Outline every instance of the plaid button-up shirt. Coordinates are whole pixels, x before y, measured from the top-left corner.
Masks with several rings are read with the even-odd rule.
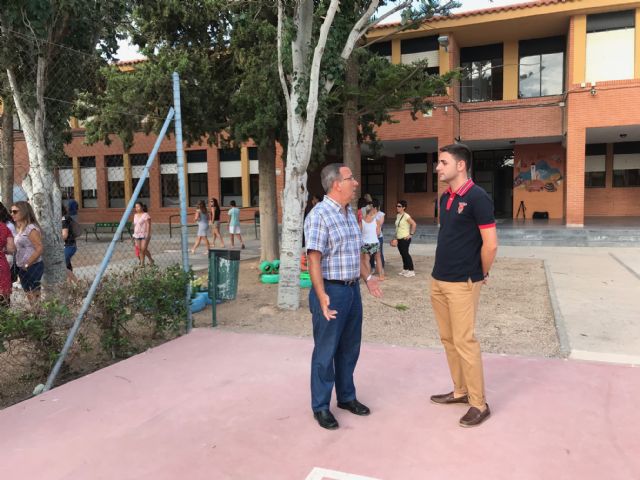
[[[346,205],[346,214],[339,204],[326,195],[322,202],[318,203],[307,216],[304,225],[307,250],[315,250],[321,252],[321,265],[323,278],[330,280],[341,280],[346,281],[358,278],[360,274],[360,249],[363,243],[360,229],[355,215],[352,210],[350,205]]]

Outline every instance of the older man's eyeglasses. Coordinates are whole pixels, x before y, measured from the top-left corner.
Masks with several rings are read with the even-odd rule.
[[[342,179],[342,181],[356,181],[356,179],[353,175],[349,177],[347,177]]]

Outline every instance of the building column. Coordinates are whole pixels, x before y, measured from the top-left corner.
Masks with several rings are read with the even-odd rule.
[[[605,188],[613,188],[613,170],[614,148],[614,144],[608,143],[606,146],[605,169]]]
[[[241,174],[242,196],[242,207],[251,207],[250,177],[250,166],[248,150],[248,146],[241,146]]]
[[[108,173],[104,155],[95,156],[96,168],[96,177],[97,201],[98,209],[109,209]]]
[[[572,55],[572,61],[571,76],[569,84],[579,84],[585,82],[586,72],[586,15],[577,15],[571,18],[570,27],[570,38],[569,43]]]
[[[518,97],[518,82],[519,64],[518,43],[517,39],[512,41],[505,41],[503,45],[503,65],[504,63],[503,72],[504,79],[503,84],[503,100],[516,100]]]
[[[578,128],[570,129],[567,135],[567,139],[566,176],[565,180],[566,188],[566,198],[565,215],[567,227],[580,227],[584,226],[584,201],[585,189],[584,185],[585,181],[585,151],[586,131],[584,127]]]
[[[82,205],[82,183],[80,166],[79,161],[79,157],[72,157],[72,165],[74,185],[74,198],[80,207]]]
[[[220,189],[220,170],[219,149],[215,146],[208,147],[207,162],[207,172],[208,192],[210,198],[216,198],[221,206]]]
[[[635,10],[635,57],[634,74],[634,78],[639,79],[640,77],[640,16],[640,8]]]
[[[124,153],[123,156],[124,182],[124,197],[125,205],[129,205],[128,204],[132,196],[132,172],[130,158],[130,153]]]
[[[161,171],[160,160],[157,156],[153,162],[149,170],[149,184],[150,204],[149,208],[156,211],[162,207]]]
[[[391,63],[394,64],[400,64],[401,62],[401,40],[399,39],[392,39],[391,42]]]

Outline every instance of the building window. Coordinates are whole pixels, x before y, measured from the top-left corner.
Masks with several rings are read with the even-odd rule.
[[[248,156],[249,160],[258,160],[258,148],[256,147],[248,147]]]
[[[438,176],[436,170],[438,163],[438,155],[436,152],[434,155],[434,159],[432,163],[432,192],[437,193],[438,191],[438,183],[439,185]]]
[[[250,174],[250,184],[251,206],[255,207],[259,206],[259,174]]]
[[[132,188],[134,191],[146,165],[148,158],[148,154],[144,153],[138,153],[136,154],[130,154],[130,160],[132,175]],[[138,196],[137,200],[147,205],[150,203],[150,192],[149,179],[147,176]]]
[[[241,157],[240,148],[226,148],[219,150],[219,159],[221,162],[226,161],[240,161]]]
[[[606,184],[606,144],[587,144],[585,151],[585,188],[603,188]]]
[[[420,37],[401,41],[401,64],[410,64],[419,61],[427,60],[427,73],[432,74],[439,74],[439,49],[438,36]]]
[[[161,164],[176,164],[177,162],[176,152],[175,151],[173,152],[159,152],[160,165]]]
[[[125,198],[124,189],[124,181],[108,181],[108,190],[109,208],[124,208],[124,196]]]
[[[424,153],[417,154],[406,154],[404,164],[404,192],[408,193],[427,192],[427,184],[428,154]]]
[[[149,178],[146,178],[143,184],[140,192],[138,196],[137,200],[144,204],[148,205],[150,201],[150,193]],[[132,188],[135,189],[138,183],[140,177],[132,177]]]
[[[192,150],[186,152],[186,159],[187,163],[207,163],[207,150]]]
[[[385,58],[389,61],[391,61],[392,51],[392,46],[391,41],[383,41],[377,42],[372,44],[368,47],[371,52]]]
[[[105,163],[106,167],[123,167],[123,155],[109,155],[105,156]]]
[[[519,97],[523,98],[562,94],[564,83],[564,52],[566,41],[565,36],[522,41],[519,44]]]
[[[462,76],[460,81],[461,95],[462,102],[473,102],[497,100],[501,100],[503,92],[503,44],[495,44],[478,47],[461,48],[461,60]]]
[[[161,174],[161,184],[162,206],[165,207],[174,207],[179,206],[179,198],[178,175],[173,173],[169,173],[165,174]]]
[[[242,184],[241,177],[228,177],[224,178],[221,178],[221,188],[222,206],[229,206],[231,200],[235,200],[238,206],[242,206]]]
[[[98,208],[97,195],[97,186],[96,165],[95,156],[86,156],[84,157],[79,157],[78,161],[80,166],[81,184],[82,188],[81,192],[82,208]]]
[[[627,79],[634,79],[635,35],[635,10],[629,10],[587,16],[586,63],[586,80],[591,83],[601,81]]]
[[[189,191],[189,206],[197,206],[200,200],[205,201],[205,205],[207,204],[208,194],[208,177],[206,173],[188,173]]]
[[[613,187],[640,187],[640,142],[626,142],[614,144],[613,173]]]
[[[147,162],[148,158],[148,154],[144,153],[139,153],[137,154],[130,154],[130,162],[131,166],[145,166]]]

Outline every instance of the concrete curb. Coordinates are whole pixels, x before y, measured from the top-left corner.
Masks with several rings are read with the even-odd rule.
[[[562,357],[567,358],[571,355],[571,347],[563,315],[561,311],[555,289],[555,287],[550,269],[546,260],[543,260],[543,262],[550,300],[552,306],[557,337],[560,345],[560,353]]]

